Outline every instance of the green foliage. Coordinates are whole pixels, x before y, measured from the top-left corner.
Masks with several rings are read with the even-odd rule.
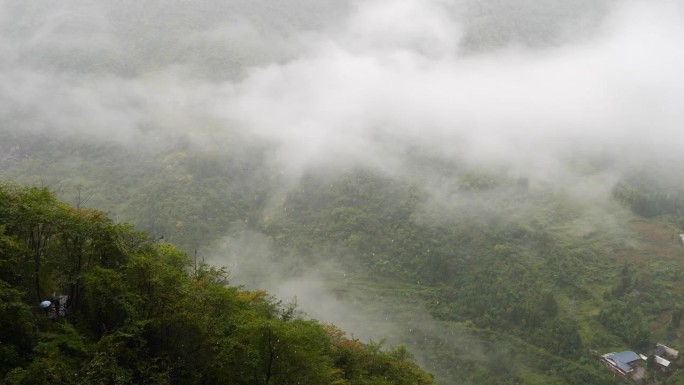
[[[35,357],[26,367],[13,370],[7,377],[8,383],[13,384],[46,384],[50,383],[63,384],[80,384],[79,370],[81,362],[88,357],[90,347],[84,337],[70,323],[61,323],[54,326],[50,332],[46,332],[39,335],[40,340],[33,350]]]
[[[679,328],[681,323],[682,316],[684,315],[684,309],[680,308],[677,308],[673,310],[672,314],[671,323],[671,327],[675,329]]]
[[[24,354],[32,348],[33,330],[35,323],[34,315],[30,312],[30,308],[23,302],[24,296],[22,292],[4,281],[0,280],[0,377],[5,374],[13,368],[27,364],[27,358]]]
[[[101,328],[101,333],[105,333],[108,330],[122,326],[135,315],[136,304],[141,300],[130,291],[121,273],[116,270],[96,267],[85,275],[85,287],[87,306],[89,313],[89,318]]]
[[[465,325],[459,338],[470,339],[464,350],[474,350],[473,357],[455,348],[462,340],[440,343],[431,333],[391,336],[406,343],[452,383],[603,383],[605,379],[592,351],[647,347],[647,339],[681,341],[682,262],[676,235],[684,222],[681,182],[637,169],[614,187],[612,197],[645,219],[639,225],[651,226],[660,220],[668,226],[666,235],[655,240],[635,230],[634,215],[607,199],[595,204],[573,196],[571,183],[587,181],[604,166],[579,161],[573,166],[583,178],[564,184],[510,175],[505,169],[468,166],[463,162],[413,151],[400,175],[365,169],[308,171],[282,198],[278,178],[264,162],[264,148],[238,141],[221,152],[202,153],[185,141],[148,148],[143,156],[113,144],[90,146],[77,139],[49,142],[48,149],[24,137],[31,157],[8,173],[35,182],[38,175],[56,175],[61,196],[73,201],[74,191],[80,191],[76,208],[57,202],[47,189],[5,185],[0,190],[0,278],[8,284],[2,292],[9,308],[26,310],[17,322],[10,316],[2,320],[18,339],[7,345],[8,369],[17,364],[16,377],[34,357],[31,349],[42,314],[32,311],[36,300],[56,292],[69,294],[74,312],[68,317],[93,345],[87,365],[90,381],[109,376],[122,383],[222,382],[255,383],[264,382],[264,330],[286,334],[293,315],[265,296],[227,287],[225,273],[205,266],[193,268],[184,254],[163,242],[173,242],[187,251],[201,250],[220,237],[247,228],[269,238],[275,259],[296,270],[331,261],[358,281],[359,303],[375,303],[372,298],[400,298],[394,306],[421,314],[433,322]],[[332,372],[320,371],[331,381],[369,381],[367,365],[332,350]],[[115,224],[101,212],[81,208],[81,197],[152,233],[156,243],[125,225]],[[364,290],[377,281],[402,290]],[[345,279],[343,296],[354,289]],[[458,376],[449,371],[457,362]]]
[[[546,321],[544,325],[539,330],[532,340],[551,353],[564,357],[575,358],[581,356],[583,346],[576,321],[568,318],[553,318]]]
[[[27,154],[27,160],[9,170],[0,170],[4,176],[25,183],[47,185],[56,191],[61,199],[80,206],[84,203],[113,213],[117,221],[131,222],[156,238],[163,237],[188,252],[205,248],[218,237],[243,226],[256,225],[271,185],[269,167],[265,164],[264,155],[269,147],[236,137],[226,143],[215,143],[215,152],[204,147],[200,150],[186,139],[171,143],[156,143],[134,149],[111,143],[95,143],[79,137],[57,138],[50,135],[17,135],[7,137]]]
[[[330,326],[328,330],[333,341],[332,355],[339,379],[335,384],[394,384],[403,385],[416,384],[420,385],[433,383],[433,377],[424,372],[410,359],[410,355],[405,346],[397,346],[388,351],[383,350],[384,341],[372,342],[367,345],[362,343],[355,339],[349,339],[337,328]]]
[[[613,192],[614,197],[631,209],[635,213],[646,218],[658,216],[668,215],[678,219],[684,215],[684,204],[682,182],[679,175],[670,173],[668,167],[648,165],[652,167],[635,170],[628,174],[614,187]],[[667,175],[662,174],[667,171]]]
[[[452,194],[445,202],[436,202],[423,190],[403,179],[393,179],[370,170],[357,169],[338,174],[310,173],[303,177],[299,186],[289,192],[281,213],[272,216],[264,226],[281,258],[295,254],[313,262],[320,254],[345,256],[336,261],[350,271],[426,286],[432,315],[438,319],[460,322],[514,336],[532,344],[546,355],[565,360],[596,360],[588,353],[590,348],[606,349],[616,337],[632,348],[647,348],[649,338],[648,320],[655,314],[671,309],[674,303],[657,275],[649,269],[627,270],[616,277],[612,274],[616,264],[611,253],[623,246],[632,233],[614,226],[603,228],[588,218],[604,214],[583,212],[583,205],[559,193],[537,193],[502,174],[490,173],[479,178],[472,174],[457,175]],[[519,378],[531,379],[536,376],[550,382],[575,383],[571,377],[601,377],[601,369],[558,369],[554,379],[539,373],[550,373],[547,367],[529,369],[532,363],[511,363],[506,375],[490,375],[501,367],[486,368],[471,366],[466,370],[475,377],[467,381],[501,383],[515,380],[515,371],[525,367]],[[613,301],[630,301],[632,311],[615,311]],[[598,317],[589,315],[588,309],[602,314]],[[576,374],[582,370],[592,373],[582,376]],[[608,297],[601,296],[611,286]],[[577,303],[583,307],[578,316]]]
[[[330,341],[324,330],[316,323],[312,321],[295,320],[291,322],[284,322],[277,318],[259,320],[237,327],[236,334],[239,343],[233,347],[234,351],[232,362],[233,367],[238,368],[237,358],[245,354],[251,357],[249,365],[240,367],[239,372],[241,381],[245,383],[262,384],[297,383],[322,384],[329,383],[332,373],[329,355]]]
[[[1,263],[0,292],[0,382],[10,384],[296,384],[330,384],[340,379],[334,340],[328,329],[315,321],[298,318],[292,309],[282,307],[262,292],[251,292],[229,286],[226,272],[203,264],[193,265],[185,253],[168,243],[149,241],[129,227],[114,224],[101,212],[68,206],[59,202],[47,190],[8,185],[0,187],[0,218],[6,225],[0,228]],[[409,355],[403,348],[386,354],[379,348],[358,343],[350,358],[360,362],[371,356],[373,362],[359,368],[358,377],[347,384],[431,384],[433,379],[408,360]],[[66,316],[49,319],[28,293],[40,287],[39,295],[48,287],[69,296]],[[35,281],[22,280],[23,265],[31,265]]]
[[[598,321],[615,334],[621,337],[628,346],[632,346],[643,349],[648,347],[650,334],[644,319],[644,316],[640,309],[632,303],[621,301],[612,301],[604,305],[598,316]]]

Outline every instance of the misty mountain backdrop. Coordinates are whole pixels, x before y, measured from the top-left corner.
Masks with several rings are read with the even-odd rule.
[[[684,232],[684,109],[684,4],[675,0],[540,0],[212,1],[83,2],[74,0],[37,4],[0,0],[0,179],[47,188],[70,207],[103,210],[115,225],[131,224],[148,234],[152,244],[173,244],[193,262],[226,269],[228,281],[248,293],[264,290],[297,310],[296,322],[331,323],[370,349],[385,349],[392,359],[411,356],[441,384],[610,384],[619,381],[599,360],[603,353],[627,350],[648,354],[657,342],[683,350],[684,250],[679,235]],[[649,370],[645,383],[684,384],[680,359],[669,371]],[[170,377],[157,383],[194,383],[187,377]],[[1,236],[13,237],[11,223],[0,223]],[[131,383],[129,374],[111,383]]]

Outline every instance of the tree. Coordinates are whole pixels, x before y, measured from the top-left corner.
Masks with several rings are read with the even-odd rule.
[[[49,258],[49,246],[57,230],[55,220],[63,205],[56,201],[50,191],[46,188],[24,188],[19,191],[15,198],[18,204],[10,215],[11,223],[8,229],[24,239],[33,259],[35,294],[35,299],[39,301],[47,297],[49,293],[43,291],[41,287],[41,281],[44,276],[42,270],[46,258]]]
[[[643,318],[643,314],[639,308],[634,304],[628,302],[618,301],[613,301],[606,304],[601,310],[597,318],[599,322],[605,326],[612,332],[624,340],[628,344],[637,348],[644,348],[649,345],[650,332]]]
[[[332,373],[332,369],[328,354],[330,345],[329,337],[321,327],[314,321],[295,320],[289,322],[274,318],[261,321],[254,322],[238,330],[239,340],[246,341],[257,349],[237,346],[236,348],[245,352],[250,350],[251,361],[248,365],[254,373],[244,373],[249,378],[253,378],[255,384],[269,385],[274,384],[294,384],[298,383],[317,384],[329,384]]]

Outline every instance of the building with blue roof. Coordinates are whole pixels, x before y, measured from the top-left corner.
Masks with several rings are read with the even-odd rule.
[[[605,354],[601,356],[602,361],[617,374],[623,377],[627,376],[634,371],[637,366],[644,361],[644,358],[638,354],[632,351],[625,351],[617,353],[615,352]]]

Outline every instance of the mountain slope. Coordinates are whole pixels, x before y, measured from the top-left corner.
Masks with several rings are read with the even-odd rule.
[[[56,384],[274,384],[291,383],[314,384],[432,384],[434,379],[412,362],[405,346],[386,350],[379,344],[366,344],[347,336],[339,328],[299,317],[296,308],[277,302],[262,291],[248,291],[229,285],[226,272],[189,258],[171,244],[155,241],[125,225],[115,224],[101,212],[67,205],[56,200],[48,190],[3,183],[0,187],[0,296],[3,310],[0,319],[0,381],[9,384],[51,383]]]

